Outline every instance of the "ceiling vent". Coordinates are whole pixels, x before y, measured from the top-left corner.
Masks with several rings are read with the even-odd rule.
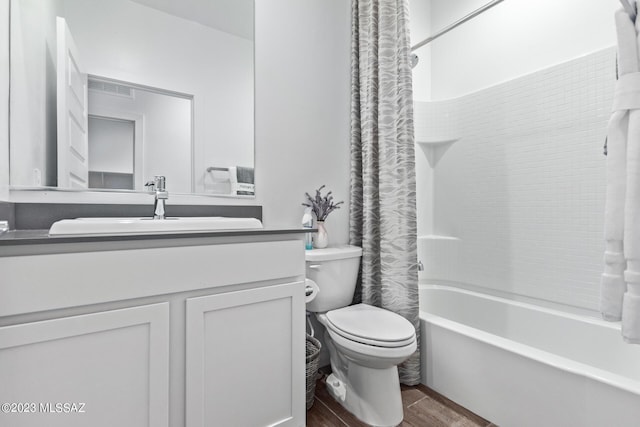
[[[88,89],[91,90],[100,92],[111,95],[129,98],[134,98],[134,90],[132,87],[116,83],[96,80],[88,80]]]

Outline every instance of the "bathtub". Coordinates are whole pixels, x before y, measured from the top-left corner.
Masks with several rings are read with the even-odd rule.
[[[571,427],[576,426],[640,426],[640,346],[625,344],[621,338],[619,324],[605,322],[595,318],[571,314],[526,303],[517,302],[451,287],[420,284],[420,310],[422,349],[423,383],[433,389],[502,427],[551,426]]]

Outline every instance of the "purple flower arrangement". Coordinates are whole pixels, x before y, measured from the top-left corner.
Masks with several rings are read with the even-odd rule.
[[[324,221],[331,212],[341,207],[339,206],[345,202],[343,200],[334,204],[331,190],[324,196],[322,196],[321,191],[326,185],[322,185],[315,193],[315,197],[311,197],[309,193],[305,193],[308,202],[302,203],[302,205],[311,208],[316,217],[317,221]]]

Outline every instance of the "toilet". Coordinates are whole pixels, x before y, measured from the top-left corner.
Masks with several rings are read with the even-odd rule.
[[[362,421],[373,426],[396,426],[402,422],[403,412],[397,366],[415,352],[417,344],[414,327],[408,320],[393,312],[365,304],[350,305],[353,298],[362,252],[361,248],[353,246],[343,246],[306,251],[306,276],[317,284],[319,289],[316,296],[307,305],[307,310],[314,313],[326,330],[324,339],[329,350],[332,372],[325,382],[330,394],[350,412]]]

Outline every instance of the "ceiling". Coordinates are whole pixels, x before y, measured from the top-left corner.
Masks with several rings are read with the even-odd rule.
[[[253,0],[136,0],[131,0],[137,3],[153,8],[178,17],[199,23],[203,25],[247,39],[253,40]]]

